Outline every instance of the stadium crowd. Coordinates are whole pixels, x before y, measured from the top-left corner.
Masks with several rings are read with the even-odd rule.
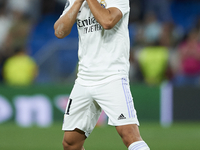
[[[130,0],[130,4],[131,8],[129,25],[130,37],[130,78],[131,82],[144,82],[149,85],[159,85],[164,81],[169,81],[178,86],[185,85],[200,85],[200,11],[200,2],[193,0],[158,0]],[[21,81],[21,85],[31,84],[34,82],[40,82],[40,73],[44,71],[48,66],[41,68],[36,56],[44,47],[53,41],[59,40],[54,36],[53,25],[63,11],[66,0],[0,0],[0,74],[0,83],[19,84],[19,83],[15,83],[16,80]],[[17,55],[19,51],[23,51],[23,56],[26,56],[26,61],[16,67],[17,62],[9,63],[14,59],[10,59],[17,56],[21,59],[21,55]],[[73,30],[68,38],[78,38],[78,35]],[[23,70],[25,70],[23,78],[19,76],[23,74]],[[48,82],[54,82],[51,78]],[[48,78],[48,74],[47,72],[45,77]],[[76,56],[73,60],[77,61]],[[64,69],[63,65],[60,69]],[[27,64],[26,66],[22,64]]]

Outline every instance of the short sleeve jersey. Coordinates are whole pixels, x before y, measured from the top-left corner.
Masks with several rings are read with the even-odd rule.
[[[129,4],[129,0],[98,0],[102,7],[109,8],[113,7],[117,8],[122,12],[123,16],[121,19],[112,29],[106,30],[97,22],[89,8],[89,7],[86,1],[84,1],[80,9],[76,19],[79,37],[79,51],[78,49],[79,64],[77,78],[76,82],[82,85],[89,86],[97,85],[106,83],[115,80],[119,79],[122,77],[128,77],[129,67],[129,55],[130,45],[128,29],[129,12],[130,12]],[[73,4],[75,0],[67,0],[65,8],[61,17],[70,9]]]

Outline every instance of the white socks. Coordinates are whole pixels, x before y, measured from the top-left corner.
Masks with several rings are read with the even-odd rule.
[[[150,149],[147,144],[143,141],[139,141],[132,143],[128,148],[128,150],[150,150]]]

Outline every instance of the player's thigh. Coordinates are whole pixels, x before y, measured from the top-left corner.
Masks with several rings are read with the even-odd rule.
[[[71,114],[75,114],[83,111],[84,112],[87,108],[87,107],[91,101],[91,98],[87,91],[88,91],[87,87],[82,86],[77,83],[76,82],[70,94],[68,102],[66,107],[65,114],[69,115]]]
[[[95,126],[97,122],[101,112],[101,108],[99,106],[93,99],[91,96],[89,87],[82,86],[77,83],[76,83],[70,95],[69,99],[64,116],[64,119],[63,123],[62,130],[67,131],[72,131],[76,128],[80,129],[81,131],[85,132],[86,137],[87,136],[91,133]]]
[[[131,124],[139,124],[134,106],[133,100],[128,81],[124,78],[122,78],[122,79],[111,82],[105,85],[99,87],[97,94],[95,98],[95,99],[108,116],[109,118],[109,122],[107,122],[111,125],[116,126]]]

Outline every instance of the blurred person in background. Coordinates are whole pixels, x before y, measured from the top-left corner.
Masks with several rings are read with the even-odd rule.
[[[18,12],[23,13],[23,14],[28,16],[34,20],[37,20],[35,19],[39,18],[41,11],[40,12],[41,3],[40,5],[41,1],[42,0],[7,0],[8,2],[8,7],[13,14],[16,12]]]
[[[143,23],[139,25],[138,24],[136,29],[137,31],[135,39],[134,45],[132,45],[130,56],[130,63],[131,61],[130,71],[132,71],[131,78],[136,81],[143,81],[148,84],[151,85],[157,85],[161,83],[162,80],[163,82],[164,77],[163,75],[167,65],[168,59],[168,48],[165,46],[161,45],[161,35],[164,35],[162,23],[158,20],[156,15],[154,12],[150,12],[147,14],[145,14],[144,19],[142,22]],[[135,60],[134,62],[132,61]]]
[[[179,86],[184,85],[199,85],[200,83],[200,49],[199,34],[199,30],[198,30],[195,28],[193,28],[188,34],[183,42],[180,43],[178,47],[178,55],[179,65],[177,69],[176,70],[174,80],[173,79],[174,84]]]
[[[1,0],[0,3],[0,34],[1,32],[0,37],[0,51],[2,51],[3,47],[3,43],[4,43],[6,38],[11,26],[12,26],[12,21],[11,17],[8,12],[6,8],[7,4],[6,1]]]
[[[177,30],[175,26],[172,22],[166,22],[162,24],[162,28],[159,36],[160,45],[162,45],[169,48],[172,48],[177,45],[177,44],[181,38],[182,37],[179,37],[176,35],[178,31]]]
[[[143,33],[144,43],[147,45],[151,45],[153,43],[157,42],[160,36],[162,28],[162,24],[159,21],[157,17],[155,12],[147,12],[149,13],[145,14],[144,23],[144,28]]]
[[[3,0],[0,0],[0,81],[1,83],[3,79],[2,74],[2,68],[5,61],[8,56],[8,55],[4,47],[4,42],[5,42],[11,26],[12,26],[12,20],[10,15],[9,17],[9,14],[6,5],[7,7],[7,1]]]
[[[171,21],[162,22],[157,18],[157,14],[153,11],[145,14],[143,20],[136,21],[135,23],[131,23],[131,27],[135,28],[130,30],[134,36],[131,47],[130,60],[131,64],[130,69],[130,76],[132,81],[141,82],[145,81],[147,83],[151,85],[159,85],[162,81],[169,80],[173,79],[173,73],[172,69],[176,64],[176,57],[174,60],[174,52],[175,54],[174,48],[179,42],[183,35],[183,34],[175,24]],[[143,66],[140,59],[150,62],[146,62],[151,69],[148,70],[143,63]],[[147,74],[152,76],[152,81],[146,81],[151,79],[144,79],[147,78]],[[151,67],[156,68],[157,65],[157,71],[153,71]],[[156,56],[158,53],[160,53],[160,56]],[[160,64],[159,70],[158,68],[160,60]],[[141,53],[146,53],[142,56]],[[153,54],[148,55],[147,53],[151,53]],[[140,58],[144,56],[145,55],[145,58]],[[161,59],[164,64],[162,65]],[[149,60],[151,56],[152,60]],[[154,51],[156,55],[154,56]]]
[[[30,1],[17,1],[20,3],[16,3],[16,1],[9,0],[8,3],[8,7],[10,11],[12,19],[12,24],[7,35],[3,45],[4,51],[6,53],[7,57],[3,66],[3,78],[5,82],[6,83],[10,85],[28,85],[32,83],[36,75],[37,69],[35,62],[30,58],[26,52],[27,50],[27,39],[30,33],[31,28],[33,23],[33,18],[31,18],[30,14],[29,16],[27,10],[29,5],[28,5]]]
[[[16,46],[14,50],[14,55],[10,57],[6,60],[4,65],[3,68],[3,72],[4,82],[9,85],[14,86],[27,86],[32,84],[38,73],[37,66],[34,60],[28,55],[27,56],[26,50],[24,46]]]
[[[162,25],[159,33],[154,40],[150,41],[147,42],[147,46],[145,46],[141,49],[139,51],[137,54],[137,59],[139,71],[141,71],[144,81],[149,85],[160,85],[163,81],[170,80],[173,76],[171,68],[171,65],[169,61],[170,59],[170,52],[175,42],[175,40],[173,37],[173,27],[170,23],[166,23]]]
[[[29,35],[32,23],[29,17],[22,12],[20,11],[18,11],[14,10],[12,16],[12,24],[7,35],[3,45],[3,49],[4,55],[7,57],[4,60],[5,63],[6,59],[10,59],[9,57],[13,56],[16,50],[16,45],[23,45],[25,49],[26,48],[27,40],[28,35]],[[3,65],[5,65],[4,63]]]
[[[27,39],[30,33],[31,28],[32,26],[32,22],[31,18],[22,12],[20,11],[14,11],[13,18],[13,23],[11,27],[4,43],[4,48],[8,54],[9,53],[12,54],[14,49],[16,45],[25,45],[25,47],[27,43]]]
[[[162,81],[166,80],[166,73],[168,66],[169,52],[167,47],[160,45],[153,45],[145,47],[138,53],[138,60],[139,66],[141,70],[145,83],[147,83],[149,85],[158,85],[162,83]]]
[[[145,14],[143,19],[129,25],[131,30],[133,27],[132,32],[136,32],[134,33],[129,33],[134,35],[131,36],[135,35],[134,36],[134,42],[130,42],[133,43],[132,47],[137,46],[142,47],[148,45],[152,45],[150,44],[157,42],[159,38],[161,33],[162,28],[162,24],[158,19],[156,14],[154,13],[156,12],[150,12],[146,14]]]
[[[30,30],[32,26],[32,18],[27,14],[25,10],[24,11],[26,5],[21,4],[20,1],[16,4],[17,3],[11,3],[11,0],[8,0],[7,3],[8,4],[4,7],[8,8],[9,15],[11,20],[12,20],[12,24],[11,24],[7,34],[4,41],[3,46],[3,50],[6,56],[9,57],[13,55],[14,51],[16,45],[25,45],[26,47],[27,39],[28,35],[29,37]],[[17,1],[12,1],[15,2]]]

